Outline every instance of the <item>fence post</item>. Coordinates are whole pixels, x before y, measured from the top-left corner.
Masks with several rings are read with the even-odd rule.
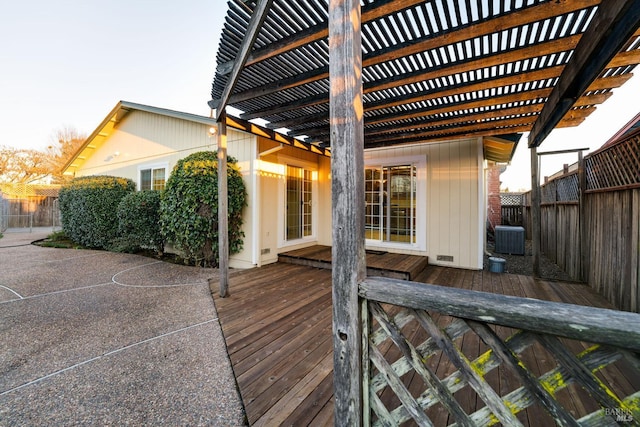
[[[533,273],[534,277],[540,277],[541,227],[541,215],[540,196],[541,194],[539,178],[539,158],[537,153],[537,149],[535,146],[530,148],[531,156],[531,172],[532,180],[531,201],[532,237],[533,267]]]
[[[579,232],[579,248],[580,252],[579,263],[580,280],[584,282],[588,282],[588,265],[587,260],[588,256],[587,251],[588,250],[587,243],[588,236],[587,232],[586,209],[585,203],[586,181],[585,167],[584,163],[583,152],[579,150],[578,155],[578,164],[579,208],[578,220]]]

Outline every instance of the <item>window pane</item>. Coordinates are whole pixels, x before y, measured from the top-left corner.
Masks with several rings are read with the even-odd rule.
[[[140,189],[143,190],[150,190],[151,188],[151,169],[140,170]]]
[[[153,172],[153,187],[151,187],[155,190],[160,190],[164,189],[165,185],[165,170],[166,169],[163,168],[159,169],[154,169]]]

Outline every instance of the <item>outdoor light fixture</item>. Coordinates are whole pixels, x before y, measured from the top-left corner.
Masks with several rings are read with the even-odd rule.
[[[213,126],[213,125],[208,128],[207,133],[208,136],[211,137],[215,136],[217,133],[217,126]]]

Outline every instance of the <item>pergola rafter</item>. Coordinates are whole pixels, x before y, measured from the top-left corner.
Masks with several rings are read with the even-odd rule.
[[[489,2],[466,0],[452,3],[420,0],[361,0],[364,121],[366,147],[385,143],[385,131],[389,142],[416,139],[397,135],[399,125],[405,133],[419,128],[423,137],[491,134],[487,121],[493,122],[497,134],[514,127],[520,132],[531,131],[543,108],[531,112],[531,104],[545,104],[572,60],[575,50],[592,24],[598,21],[599,0],[555,1],[544,0]],[[312,0],[294,3],[276,0],[266,9],[254,41],[244,37],[259,2],[232,0],[218,53],[218,66],[212,92],[212,106],[231,105],[239,109],[244,120],[264,119],[270,129],[287,129],[288,136],[329,147],[329,56],[327,0]],[[627,28],[623,29],[614,21],[610,24],[620,41],[598,70],[554,125],[577,126],[613,89],[623,85],[640,59],[640,33],[628,13]],[[469,129],[470,123],[458,118],[488,112],[492,113],[501,108],[509,110],[499,121],[496,117],[486,119],[476,131]],[[442,120],[451,119],[444,133]],[[233,77],[234,90],[226,89]],[[525,125],[523,117],[533,117]]]

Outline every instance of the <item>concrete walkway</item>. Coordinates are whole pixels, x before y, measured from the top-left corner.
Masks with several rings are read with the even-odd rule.
[[[45,425],[195,425],[230,426],[244,425],[244,415],[207,281],[217,271],[170,264],[135,255],[83,250],[41,248],[28,243],[45,237],[49,229],[33,233],[5,232],[0,241],[0,426]]]

